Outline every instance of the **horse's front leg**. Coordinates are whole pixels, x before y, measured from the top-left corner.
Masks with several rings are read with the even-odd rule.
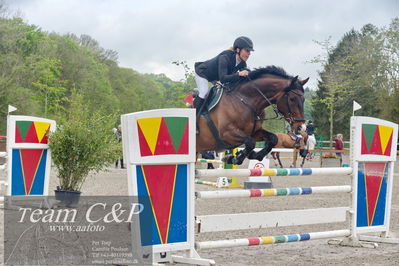
[[[227,156],[222,159],[222,161],[232,164],[241,165],[246,157],[252,152],[255,147],[256,143],[255,139],[249,136],[247,136],[243,138],[243,143],[245,146],[245,148],[237,153],[236,156],[232,155]]]
[[[268,154],[277,143],[278,139],[276,135],[263,129],[259,129],[261,130],[256,131],[254,135],[254,138],[258,141],[265,141],[265,147],[258,152],[257,152],[252,151],[247,158],[252,159],[256,159],[260,161],[262,161],[264,157]]]
[[[280,154],[278,151],[277,156],[277,157],[279,164],[280,168],[284,168],[280,159]]]

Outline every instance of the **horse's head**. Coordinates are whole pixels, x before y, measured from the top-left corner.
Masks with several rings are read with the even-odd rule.
[[[283,89],[276,98],[276,104],[279,111],[284,117],[287,122],[289,122],[293,131],[298,134],[301,130],[302,132],[305,121],[304,110],[304,90],[303,86],[306,84],[309,79],[301,80],[296,77],[292,78],[288,86]]]
[[[258,99],[259,109],[263,109],[269,105],[274,104],[277,106],[278,112],[281,115],[288,121],[295,133],[298,133],[300,126],[304,124],[305,120],[304,113],[304,89],[303,87],[309,79],[302,80],[298,79],[298,76],[294,77],[287,74],[284,69],[274,66],[268,66],[266,67],[256,69],[250,72],[248,79],[252,82],[247,82],[240,86],[239,89],[240,94],[245,95],[249,98],[251,97]]]

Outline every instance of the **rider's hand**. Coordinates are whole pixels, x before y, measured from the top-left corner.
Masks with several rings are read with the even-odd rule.
[[[245,77],[248,76],[249,72],[250,71],[244,70],[240,71],[239,72],[239,76]]]

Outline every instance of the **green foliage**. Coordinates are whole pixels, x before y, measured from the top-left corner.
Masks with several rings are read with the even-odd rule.
[[[98,172],[103,170],[118,159],[121,154],[121,149],[110,129],[112,128],[116,117],[112,115],[105,116],[97,112],[91,113],[83,100],[83,96],[73,92],[71,99],[71,107],[67,113],[66,120],[59,124],[57,130],[49,137],[49,145],[52,152],[52,159],[54,164],[58,170],[58,175],[61,189],[66,190],[80,191],[82,185],[91,171]]]
[[[60,62],[56,59],[47,58],[43,58],[34,63],[32,67],[36,77],[32,82],[32,90],[36,95],[33,97],[40,106],[43,103],[41,112],[42,111],[45,117],[48,117],[48,114],[60,113],[58,112],[63,109],[62,106],[63,102],[67,99],[64,98],[66,90],[63,86],[64,83],[61,79]]]
[[[20,114],[52,118],[57,120],[66,118],[66,114],[71,107],[69,99],[75,89],[82,96],[89,111],[104,114],[115,113],[122,114],[151,109],[170,107],[184,107],[184,97],[191,92],[193,87],[184,82],[175,82],[163,75],[141,74],[131,69],[119,67],[116,61],[118,57],[116,52],[102,48],[97,41],[86,35],[77,36],[70,34],[62,36],[58,34],[44,32],[36,26],[27,24],[20,18],[6,18],[0,11],[0,135],[5,134],[6,126],[7,105],[13,105],[19,109],[13,114]],[[120,124],[120,119],[116,118],[113,126]]]
[[[399,18],[394,18],[389,28],[378,28],[370,24],[365,25],[360,31],[352,30],[345,34],[335,47],[331,46],[328,41],[319,43],[325,49],[326,57],[316,58],[314,62],[322,63],[323,69],[320,73],[319,89],[312,98],[312,113],[317,129],[316,133],[321,135],[328,139],[339,132],[349,136],[349,125],[353,100],[359,103],[363,108],[356,112],[356,115],[370,116],[384,119],[398,123],[399,119],[398,113],[399,77]]]
[[[305,119],[308,120],[313,120],[312,111],[312,100],[313,96],[315,93],[316,92],[309,89],[310,88],[305,88],[305,96],[304,109]]]

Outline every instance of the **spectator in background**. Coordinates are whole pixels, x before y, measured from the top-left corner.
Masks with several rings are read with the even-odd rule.
[[[208,151],[206,152],[201,152],[202,158],[207,159],[215,159],[215,155],[213,151]],[[207,165],[207,169],[214,169],[214,167],[212,163],[208,163]]]
[[[343,135],[341,134],[337,134],[335,140],[334,138],[335,146],[334,144],[335,150],[343,150],[344,148]],[[336,154],[340,159],[340,166],[342,166],[342,154],[341,152],[337,152]]]
[[[121,143],[122,141],[122,137],[121,126],[120,124],[116,130],[115,129],[114,127],[113,131],[116,137],[116,141],[117,139],[118,143]],[[123,158],[123,154],[122,157],[118,160],[115,162],[115,167],[118,168],[118,164],[120,160],[120,163],[121,169],[125,169]]]
[[[309,120],[307,125],[306,126],[306,131],[308,135],[314,135],[314,126],[312,122],[312,120]]]
[[[313,150],[315,149],[316,141],[314,134],[314,126],[312,122],[312,120],[309,120],[307,125],[306,128],[306,133],[308,134],[307,147],[308,150]],[[308,158],[311,159],[313,158],[312,153],[309,152],[308,154]]]

